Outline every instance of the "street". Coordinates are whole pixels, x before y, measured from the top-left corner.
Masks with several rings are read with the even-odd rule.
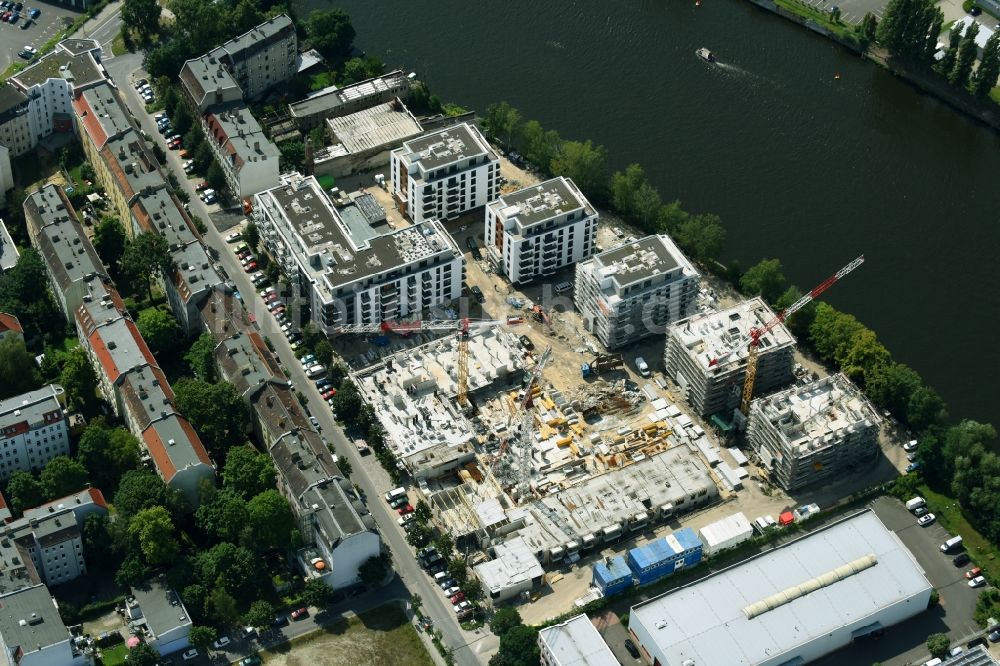
[[[229,245],[224,241],[225,230],[220,231],[213,222],[208,227],[205,242],[219,252],[219,262],[242,295],[247,311],[253,314],[262,332],[274,345],[274,350],[293,384],[307,396],[309,410],[319,421],[322,433],[334,444],[337,455],[349,461],[354,471],[351,480],[358,484],[367,497],[369,509],[380,527],[382,539],[392,552],[394,569],[410,594],[419,594],[423,601],[424,612],[432,618],[436,628],[442,632],[444,644],[453,649],[456,663],[470,665],[485,663],[498,646],[498,639],[485,628],[472,632],[462,630],[451,605],[420,567],[396,522],[398,516],[381,498],[393,485],[373,455],[362,457],[334,421],[330,410],[304,372],[277,323],[267,310]],[[138,124],[155,141],[162,141],[152,117],[145,113],[144,105],[137,95],[130,77],[142,77],[142,57],[136,54],[127,54],[106,61],[106,68],[118,86],[120,93]],[[190,198],[190,213],[208,221],[218,206],[207,207],[198,197],[193,185],[200,179],[189,180],[185,177],[177,151],[167,151],[167,164],[163,167],[173,171]]]

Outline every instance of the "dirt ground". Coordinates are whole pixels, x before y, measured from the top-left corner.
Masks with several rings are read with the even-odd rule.
[[[434,662],[427,653],[416,631],[397,607],[384,606],[347,621],[333,625],[286,644],[260,653],[264,664],[271,666],[394,666],[400,664],[416,666],[433,666]]]

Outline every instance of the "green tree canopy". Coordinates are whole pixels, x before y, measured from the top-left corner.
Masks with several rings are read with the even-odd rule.
[[[140,447],[138,441],[132,433],[123,428],[109,427],[102,417],[96,417],[86,428],[80,438],[77,450],[77,461],[86,468],[89,477],[98,487],[109,493],[118,487],[119,480],[126,471],[137,468],[140,460]]]
[[[343,83],[348,84],[355,83],[381,75],[385,68],[384,63],[374,56],[367,56],[352,58],[345,63],[343,71]]]
[[[147,289],[147,296],[152,299],[152,282],[155,277],[167,275],[173,268],[173,262],[166,239],[158,234],[150,233],[142,233],[134,237],[126,244],[121,262],[123,271],[133,283],[144,283]]]
[[[206,650],[218,637],[217,631],[212,626],[191,626],[189,633],[189,640],[192,646],[201,650]]]
[[[906,422],[909,403],[911,398],[915,391],[923,385],[921,377],[907,365],[893,362],[881,371],[867,378],[866,391],[870,398],[877,404],[887,409],[900,419]]]
[[[958,51],[954,67],[947,75],[949,83],[958,87],[965,88],[968,84],[977,55],[978,49],[975,39],[979,31],[979,26],[978,22],[972,22],[965,30]]]
[[[126,28],[137,32],[144,41],[151,36],[158,33],[161,8],[156,0],[124,0],[121,13],[122,17],[122,22]]]
[[[810,329],[810,338],[814,348],[824,361],[834,361],[839,365],[846,357],[853,343],[855,336],[863,330],[864,326],[852,315],[841,313],[828,303],[820,302],[816,308],[816,315]]]
[[[67,404],[72,407],[83,407],[95,399],[98,383],[97,376],[84,349],[80,347],[76,347],[64,355],[59,381],[67,393]]]
[[[782,271],[782,265],[779,259],[764,259],[746,271],[740,280],[740,285],[743,292],[748,295],[761,295],[768,304],[774,305],[783,293],[786,287],[786,279]]]
[[[493,633],[498,636],[502,636],[515,627],[523,625],[523,621],[517,609],[513,607],[504,606],[497,610],[490,622],[490,628]]]
[[[243,621],[246,625],[258,628],[269,626],[275,615],[275,609],[268,601],[261,599],[252,602],[248,610],[243,617]]]
[[[348,53],[356,35],[348,14],[338,7],[327,10],[313,10],[309,15],[305,24],[305,30],[309,45],[314,48],[326,57],[331,59]]]
[[[212,384],[201,380],[183,379],[173,385],[178,410],[185,415],[192,424],[212,457],[220,461],[224,459],[229,448],[244,441],[248,418],[248,409],[242,397],[233,385],[226,383]]]
[[[557,153],[552,159],[551,172],[554,176],[564,176],[570,178],[582,192],[592,199],[599,200],[604,198],[607,180],[607,150],[601,145],[594,146],[590,140],[585,142],[571,141],[565,141],[561,144]]]
[[[231,490],[224,489],[217,492],[209,499],[202,501],[195,513],[195,518],[197,526],[208,534],[213,535],[222,540],[238,543],[242,534],[247,528],[249,515],[247,505],[243,498]]]
[[[123,475],[113,501],[116,511],[120,517],[127,519],[144,509],[157,506],[167,507],[173,517],[182,516],[184,509],[183,498],[179,491],[169,488],[157,474],[146,470],[130,470]]]
[[[0,399],[16,396],[41,387],[41,379],[33,357],[27,350],[22,338],[14,336],[8,336],[0,341]]]
[[[224,488],[231,490],[247,500],[264,492],[274,487],[276,476],[276,472],[270,456],[259,452],[250,445],[234,447],[229,451],[222,474]]]
[[[45,265],[36,251],[32,248],[23,248],[14,267],[0,274],[0,311],[14,315],[19,319],[24,329],[25,338],[29,340],[36,336],[55,331],[62,331],[66,322],[43,285],[47,284]]]
[[[119,220],[112,216],[103,216],[94,229],[93,245],[103,262],[110,267],[113,274],[117,274],[118,267],[124,253],[127,237]]]
[[[875,33],[878,42],[893,55],[916,61],[922,60],[927,54],[926,44],[932,28],[937,22],[937,15],[940,11],[932,0],[890,0],[885,10],[883,18],[878,24]]]
[[[994,32],[987,40],[979,66],[976,70],[972,83],[972,93],[978,97],[985,98],[996,85],[1000,71],[1000,32]]]
[[[195,556],[195,568],[201,581],[216,586],[239,603],[246,605],[258,598],[263,582],[258,556],[246,548],[227,542],[222,542]]]
[[[866,328],[857,334],[843,360],[841,370],[849,377],[861,386],[866,387],[870,378],[876,381],[878,376],[892,363],[891,354],[878,340],[874,332]]]
[[[206,172],[206,180],[211,188],[216,190],[217,192],[221,192],[225,190],[227,186],[225,175],[218,163],[218,162],[213,159],[208,166]]]
[[[385,561],[380,557],[374,556],[367,559],[359,568],[359,576],[364,584],[371,586],[378,585],[386,578],[387,568]]]
[[[6,492],[12,508],[16,513],[22,513],[25,509],[34,507],[43,503],[47,497],[44,485],[30,473],[22,470],[17,470],[12,475],[7,485]]]
[[[140,333],[149,346],[154,355],[166,354],[174,350],[179,342],[180,330],[177,321],[173,315],[159,308],[148,308],[139,313],[136,324]]]
[[[307,606],[322,608],[327,604],[332,595],[332,589],[322,580],[316,578],[312,578],[305,582],[302,593],[302,602]]]
[[[927,648],[931,655],[940,659],[946,658],[950,645],[950,640],[946,634],[942,633],[934,633],[927,637],[926,644]]]
[[[713,214],[698,214],[689,216],[678,225],[674,233],[674,239],[681,249],[697,261],[707,264],[717,259],[721,254],[726,234],[719,217]]]
[[[355,386],[352,381],[345,379],[341,383],[337,393],[332,399],[333,409],[338,415],[339,418],[348,419],[359,412],[362,402],[359,394]]]
[[[175,535],[175,528],[169,512],[159,505],[139,511],[130,519],[128,529],[130,538],[137,544],[147,563],[154,566],[171,563],[180,552],[180,547]]]
[[[213,382],[216,378],[214,351],[216,344],[215,340],[211,333],[202,333],[192,344],[184,358],[196,378],[208,382]]]
[[[503,140],[508,147],[510,147],[514,134],[521,120],[521,114],[517,109],[504,101],[487,106],[485,115],[482,120],[482,127],[487,135],[499,140]]]
[[[205,615],[209,618],[216,624],[220,626],[234,626],[239,619],[238,602],[235,596],[231,594],[225,589],[221,587],[216,587],[207,596],[205,602]]]
[[[662,215],[662,202],[658,191],[649,183],[641,166],[634,163],[628,166],[623,172],[616,172],[611,179],[611,193],[612,205],[623,217],[648,231],[653,231]]]
[[[48,499],[57,499],[77,492],[85,488],[88,480],[88,473],[85,467],[78,462],[66,456],[57,456],[49,461],[42,470],[39,478],[44,488]]]
[[[128,649],[127,660],[128,666],[157,666],[160,662],[160,654],[152,647],[149,644],[141,642],[133,647]]]
[[[294,522],[288,502],[276,489],[270,489],[253,497],[247,504],[249,515],[248,523],[253,539],[254,547],[260,550],[286,547],[290,544],[291,531],[294,526]]]
[[[537,666],[540,662],[540,654],[537,642],[538,629],[521,624],[511,628],[500,637],[500,649],[489,661],[489,666]]]
[[[551,175],[553,161],[557,155],[562,144],[562,139],[555,130],[545,130],[537,120],[530,120],[521,125],[518,130],[521,148],[525,158],[529,163],[533,164],[545,175]]]

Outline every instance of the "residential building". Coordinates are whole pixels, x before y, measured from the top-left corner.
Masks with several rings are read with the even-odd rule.
[[[664,360],[667,375],[679,385],[691,407],[698,414],[706,418],[718,414],[727,421],[734,410],[740,405],[748,355],[750,329],[763,327],[776,316],[759,296],[725,310],[706,315],[697,315],[680,320],[668,328]],[[793,380],[793,359],[795,340],[784,324],[778,324],[760,339],[754,394],[763,395]]]
[[[23,205],[28,230],[32,245],[36,248],[45,263],[51,289],[56,301],[68,321],[73,322],[74,313],[81,303],[90,282],[109,279],[103,264],[86,235],[67,196],[60,186],[50,184],[28,196]]]
[[[269,139],[248,109],[241,102],[218,108],[214,107],[201,118],[206,137],[215,154],[232,192],[240,197],[249,197],[256,193],[276,186],[279,181],[279,167],[280,151]]]
[[[293,78],[298,69],[297,37],[294,24],[288,15],[281,14],[228,41],[208,54],[225,67],[240,88],[245,99],[256,99],[273,87]]]
[[[19,259],[20,254],[8,231],[4,222],[0,218],[0,274],[14,267]],[[6,148],[0,147],[0,169],[4,168],[2,162],[5,157]],[[11,180],[11,187],[14,185]],[[0,203],[2,203],[2,198],[0,198]]]
[[[179,75],[181,86],[200,115],[205,113],[213,106],[221,106],[242,102],[242,91],[227,69],[213,55],[207,54],[195,59],[186,61]]]
[[[253,216],[268,252],[290,279],[294,297],[303,297],[309,300],[313,320],[325,334],[330,334],[343,324],[374,324],[414,316],[460,297],[464,275],[464,261],[461,251],[439,221],[431,220],[382,233],[372,228],[361,209],[352,203],[337,208],[314,177],[293,173],[282,176],[280,185],[255,195]]]
[[[23,329],[17,317],[8,313],[0,312],[0,342],[9,337],[15,337],[23,340]]]
[[[434,131],[404,142],[402,146],[390,153],[391,189],[397,208],[417,224],[433,219],[448,220],[483,206],[497,198],[499,191],[500,162],[497,155],[476,127],[463,123]]]
[[[395,70],[386,74],[341,87],[332,86],[310,93],[305,99],[289,104],[289,112],[299,130],[304,134],[315,128],[323,125],[326,119],[352,114],[364,109],[388,102],[395,98],[408,99],[412,80],[401,70]]]
[[[538,638],[542,666],[619,666],[619,662],[595,626],[585,614],[581,614],[562,622],[547,627],[539,631]]]
[[[68,424],[65,408],[65,391],[59,384],[51,384],[42,388],[0,401],[0,479],[8,479],[16,470],[39,473],[50,460],[61,455],[69,455],[70,451]]]
[[[769,472],[771,480],[787,491],[797,490],[808,485],[832,481],[850,473],[860,464],[873,458],[879,451],[878,436],[881,420],[876,409],[847,377],[840,373],[803,385],[798,385],[770,396],[754,400],[751,405],[746,439],[760,458],[761,466]]]
[[[24,509],[23,518],[39,520],[52,515],[57,515],[63,512],[71,512],[79,527],[83,529],[87,517],[93,514],[103,515],[108,513],[108,504],[101,490],[89,487],[76,493],[53,500],[35,507]]]
[[[648,664],[744,664],[748,666],[776,666],[780,664],[807,663],[847,645],[858,638],[899,623],[925,611],[933,589],[911,553],[871,510],[867,510],[822,528],[664,594],[631,607],[628,631]]]
[[[563,177],[555,178],[490,200],[486,207],[485,222],[485,242],[487,254],[499,271],[515,284],[526,284],[587,259],[596,252],[596,237],[598,213],[570,179]]]
[[[482,587],[485,596],[493,605],[515,599],[543,585],[545,572],[540,562],[524,539],[520,537],[515,537],[493,547],[494,559],[475,565],[473,569]]]
[[[607,349],[623,348],[651,335],[663,334],[668,326],[676,321],[693,315],[696,311],[699,277],[697,270],[667,235],[652,235],[606,251],[576,265],[574,302],[581,315],[585,329],[593,333]]]
[[[177,592],[168,586],[164,577],[160,576],[149,581],[140,586],[132,587],[130,596],[125,599],[125,618],[130,630],[136,635],[141,636],[145,643],[164,655],[188,648],[190,644],[188,637],[192,626],[190,616]]]
[[[0,664],[7,666],[82,666],[88,661],[82,651],[78,650],[69,631],[62,620],[56,603],[44,585],[37,584],[18,588],[12,592],[0,595]]]
[[[389,151],[398,147],[406,140],[419,135],[423,131],[419,123],[398,97],[390,101],[346,115],[333,117],[326,120],[327,132],[332,140],[332,145],[314,151],[314,173],[318,175],[328,174],[338,178],[383,165],[388,161]]]
[[[24,116],[27,124],[25,140],[16,147],[1,141],[11,149],[12,156],[18,156],[34,148],[40,140],[54,133],[68,133],[74,130],[72,100],[76,95],[107,80],[107,74],[101,63],[101,48],[95,40],[71,38],[62,41],[49,53],[30,66],[15,74],[8,85],[25,96],[28,101]]]
[[[29,119],[29,98],[17,87],[9,81],[0,86],[0,144],[7,148],[10,156],[17,157],[26,153],[37,145],[37,138],[31,127]]]
[[[0,142],[0,204],[5,203],[7,194],[14,186],[14,179],[10,159],[10,150]],[[0,273],[4,270],[3,266],[5,262],[3,255],[2,248],[0,248]],[[4,227],[1,219],[0,221],[0,227]]]

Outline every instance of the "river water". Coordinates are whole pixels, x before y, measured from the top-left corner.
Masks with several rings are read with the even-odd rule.
[[[358,30],[357,46],[397,66],[417,72],[442,99],[483,111],[489,103],[504,99],[565,138],[591,139],[608,147],[614,169],[638,161],[666,199],[680,199],[688,210],[719,213],[728,231],[726,257],[748,265],[763,257],[779,257],[792,281],[807,290],[861,252],[867,263],[825,296],[872,327],[898,360],[912,365],[947,399],[953,416],[1000,422],[994,373],[999,372],[997,272],[992,266],[1000,241],[997,204],[1000,181],[1000,137],[829,41],[740,0],[649,0],[469,1],[340,0]],[[694,51],[703,45],[715,51],[721,63],[714,67],[696,58]],[[299,11],[329,6],[326,2],[299,0]]]

